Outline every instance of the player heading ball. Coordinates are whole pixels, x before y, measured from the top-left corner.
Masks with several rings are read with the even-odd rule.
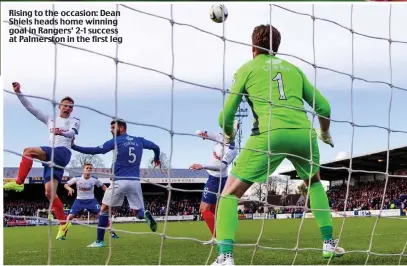
[[[52,203],[52,209],[60,223],[57,239],[64,235],[70,224],[65,222],[66,218],[62,203],[56,193],[57,188],[62,179],[64,169],[70,161],[71,157],[71,145],[73,137],[78,134],[80,126],[80,119],[71,116],[74,104],[74,100],[70,96],[64,97],[60,102],[59,107],[59,113],[56,117],[47,115],[35,108],[21,92],[21,86],[18,82],[14,82],[12,86],[18,98],[25,108],[40,121],[48,126],[49,142],[49,146],[30,147],[24,149],[22,158],[16,180],[3,185],[5,190],[12,190],[20,192],[24,190],[24,182],[33,165],[33,159],[37,159],[43,162],[44,170],[43,180],[45,187],[45,195]],[[53,162],[56,166],[51,168],[49,163],[53,154]]]

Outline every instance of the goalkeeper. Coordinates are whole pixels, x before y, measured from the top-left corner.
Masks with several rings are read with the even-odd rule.
[[[233,85],[227,98],[224,107],[219,116],[219,123],[225,134],[233,138],[233,125],[235,114],[244,94],[252,110],[254,118],[252,133],[235,162],[228,178],[219,203],[216,224],[216,230],[219,254],[214,264],[230,265],[234,264],[233,255],[233,244],[238,222],[237,212],[238,200],[250,187],[254,183],[265,182],[268,178],[267,173],[273,173],[286,157],[294,166],[299,177],[303,179],[309,190],[311,208],[325,211],[312,211],[319,227],[323,241],[323,257],[328,258],[343,255],[344,249],[335,247],[336,243],[333,239],[333,233],[332,220],[327,195],[320,181],[319,172],[319,150],[317,140],[317,135],[325,143],[334,146],[329,132],[330,122],[330,105],[318,90],[314,88],[300,69],[286,61],[270,55],[268,51],[252,47],[253,59],[244,65],[235,73]],[[252,42],[254,46],[270,49],[270,25],[261,25],[254,28],[252,35]],[[319,116],[321,130],[318,134],[312,127],[303,105],[303,99],[312,107],[315,93],[315,111]],[[280,32],[273,26],[272,31],[272,50],[277,53],[281,39]],[[289,153],[306,159],[284,155],[267,155],[269,148],[272,153]],[[272,117],[270,122],[270,107]],[[271,66],[272,59],[272,73],[270,73]],[[314,164],[309,163],[310,158]],[[270,96],[272,105],[270,106]]]

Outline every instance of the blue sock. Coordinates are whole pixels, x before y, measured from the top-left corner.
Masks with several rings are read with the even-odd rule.
[[[140,219],[144,219],[144,209],[139,209],[137,212],[137,218]]]
[[[103,227],[103,228],[107,227],[109,218],[108,213],[101,212],[99,216],[98,225],[98,227]],[[104,241],[105,229],[98,228],[97,231],[97,241],[99,242]]]

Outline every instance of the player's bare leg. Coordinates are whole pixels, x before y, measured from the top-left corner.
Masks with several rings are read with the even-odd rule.
[[[60,224],[58,232],[56,239],[59,239],[64,240],[61,238],[63,238],[66,232],[71,225],[71,223],[66,221],[67,217],[64,211],[63,203],[57,195],[56,193],[58,185],[58,181],[56,180],[52,180],[45,183],[45,193],[46,197],[50,200],[51,207],[56,217],[59,221]]]
[[[305,184],[309,190],[309,195],[312,212],[319,227],[320,231],[323,241],[323,257],[326,259],[343,256],[344,252],[345,252],[343,248],[337,246],[337,241],[333,240],[333,227],[328,198],[325,190],[322,185],[319,172],[318,172],[309,180],[304,180]]]
[[[19,192],[23,191],[24,189],[24,182],[33,165],[33,159],[37,159],[42,161],[46,161],[46,153],[39,147],[32,147],[24,149],[22,158],[20,164],[18,175],[15,181],[8,182],[8,183],[4,185],[4,189],[7,190],[13,190]]]
[[[231,175],[228,178],[220,199],[217,213],[216,226],[216,230],[218,246],[218,257],[212,265],[234,265],[233,252],[233,247],[234,239],[237,228],[238,222],[237,209],[239,200],[246,191],[250,188],[251,184],[245,183]]]

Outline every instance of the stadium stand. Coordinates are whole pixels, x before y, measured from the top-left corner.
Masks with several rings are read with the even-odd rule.
[[[169,216],[199,215],[200,192],[182,192],[175,189],[202,190],[208,176],[207,171],[191,171],[187,169],[171,169],[171,181],[173,188],[169,212]],[[33,168],[29,174],[24,191],[20,193],[4,191],[4,213],[9,215],[30,216],[38,216],[38,210],[44,210],[48,208],[48,202],[44,194],[44,189],[42,185],[42,168]],[[363,211],[380,210],[385,180],[385,176],[381,174],[368,174],[354,171],[351,178],[349,196],[346,209],[350,211],[358,210]],[[141,179],[146,208],[150,210],[155,216],[165,216],[168,196],[167,188],[155,184],[167,185],[168,181],[168,174],[166,170],[154,169],[141,169]],[[331,207],[333,211],[343,211],[348,175],[349,158],[323,164],[322,166],[333,167],[343,167],[343,170],[334,170],[326,168],[321,168],[321,176],[323,180],[329,181],[329,187],[328,194]],[[267,200],[268,204],[284,206],[277,208],[269,208],[268,213],[272,218],[278,215],[286,215],[290,218],[301,217],[303,213],[303,208],[286,208],[285,206],[304,206],[305,196],[300,194],[284,195],[275,195],[268,195]],[[407,178],[390,177],[386,191],[384,209],[400,209],[400,215],[407,215],[407,197],[402,195],[407,195]],[[387,151],[383,151],[375,153],[353,157],[352,169],[367,169],[374,171],[385,172]],[[394,175],[407,175],[407,147],[401,147],[390,150],[389,174]],[[264,213],[265,208],[256,201],[245,200],[238,212],[241,219],[254,219],[254,215]],[[123,207],[117,208],[112,212],[114,217],[134,217],[125,200]],[[61,184],[58,190],[58,194],[61,198],[68,212],[75,197],[69,197]],[[104,174],[94,174],[106,184],[109,184],[109,178],[110,168],[100,168],[93,171]],[[18,168],[11,167],[3,169],[3,178],[4,182],[15,178]],[[8,226],[24,226],[24,218],[18,219],[5,217],[4,224]],[[79,173],[82,169],[67,169],[64,174],[63,183]],[[288,171],[280,174],[289,176],[293,179],[298,179],[295,171]],[[96,199],[101,200],[103,196],[103,190],[95,188]],[[78,219],[90,219],[85,213]]]
[[[387,149],[379,152],[371,153],[353,157],[352,162],[352,171],[363,170],[382,172],[386,172]],[[350,165],[350,158],[345,158],[347,159],[337,160],[322,164],[320,171],[322,180],[333,182],[329,186],[336,186],[341,180],[343,184],[348,178],[348,169]],[[407,146],[403,146],[389,150],[389,175],[407,175]],[[370,180],[372,181],[385,178],[383,175],[375,174],[366,174],[362,172],[352,172],[352,180],[357,182],[365,180]],[[299,179],[294,169],[280,173],[282,175],[288,175],[292,179]],[[335,167],[335,169],[322,168],[324,167]],[[341,168],[343,169],[336,169]]]
[[[348,210],[379,210],[381,206],[385,182],[385,174],[369,174],[361,172],[352,172],[348,202],[346,208]],[[335,211],[340,211],[344,210],[344,204],[347,186],[347,182],[349,174],[348,170],[350,163],[350,158],[338,160],[322,164],[320,171],[322,180],[329,181],[329,187],[328,194],[331,208]],[[405,215],[407,211],[407,200],[402,196],[407,194],[407,178],[390,177],[387,186],[384,206],[383,209],[401,209],[402,215]],[[387,149],[384,151],[376,152],[353,157],[352,162],[352,170],[365,170],[381,172],[386,172]],[[389,175],[407,176],[407,146],[403,146],[389,150]],[[299,179],[294,170],[290,170],[279,174],[290,176],[290,179]],[[296,205],[300,206],[305,204],[299,202],[304,199],[303,197],[294,202],[288,202],[288,205]],[[332,167],[336,169],[325,168],[323,167]],[[337,168],[344,168],[339,170]]]
[[[43,168],[32,168],[27,179],[24,191],[20,193],[7,191],[4,191],[4,213],[9,215],[30,216],[38,216],[38,210],[44,210],[44,212],[41,217],[47,218],[45,211],[48,207],[48,201],[45,196],[42,181]],[[168,181],[168,174],[166,170],[154,169],[141,169],[141,178],[143,194],[145,202],[145,207],[151,211],[155,216],[165,216],[168,196],[168,192],[166,188],[154,185],[155,184],[167,185]],[[201,192],[182,192],[174,190],[172,192],[170,208],[168,215],[198,215],[201,196]],[[171,183],[174,188],[194,190],[202,190],[208,175],[206,171],[191,171],[187,169],[171,169]],[[64,174],[63,180],[62,184],[58,187],[58,194],[64,204],[65,208],[68,212],[76,197],[69,197],[63,186],[68,180],[82,171],[82,169],[67,169]],[[131,217],[135,215],[129,208],[126,200],[121,208],[114,208],[113,216],[118,217]],[[110,182],[109,176],[110,168],[96,168],[94,171],[101,174],[93,174],[108,186]],[[19,168],[10,167],[3,169],[3,181],[6,182],[15,178]],[[23,225],[15,222],[24,220],[24,218],[18,219],[5,217],[4,222],[11,226]],[[99,188],[95,188],[95,196],[100,202],[103,196],[103,191]],[[88,219],[87,214],[83,213],[78,219]],[[95,218],[95,216],[91,216],[90,219]]]

